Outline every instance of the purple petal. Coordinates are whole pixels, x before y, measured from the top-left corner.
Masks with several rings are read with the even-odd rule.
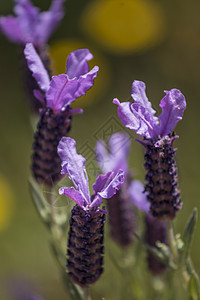
[[[75,94],[77,90],[78,86],[78,81],[76,80],[69,80],[68,76],[66,74],[62,74],[57,76],[53,76],[51,81],[50,83],[50,87],[46,94],[46,99],[47,107],[48,107],[52,108],[55,113],[61,110],[68,105],[70,105],[76,98]]]
[[[132,93],[131,95],[134,101],[134,103],[139,104],[140,106],[145,108],[146,112],[148,112],[152,117],[152,118],[157,125],[158,123],[158,118],[154,116],[156,112],[152,107],[151,103],[148,99],[145,92],[146,88],[146,87],[144,82],[135,80],[132,85]]]
[[[8,17],[1,17],[0,20],[0,27],[2,31],[9,40],[15,43],[24,43],[24,37],[23,33],[21,29],[19,20],[15,17],[11,16],[6,16]]]
[[[74,187],[66,188],[68,187],[61,187],[59,190],[59,194],[62,195],[64,194],[65,195],[69,197],[73,200],[80,206],[83,208],[85,206],[83,205],[85,201],[80,192],[74,189]]]
[[[129,186],[129,187],[128,191],[134,205],[140,210],[146,212],[148,212],[150,208],[150,204],[147,199],[147,194],[148,193],[144,192],[144,187],[140,180],[133,180]]]
[[[35,7],[30,1],[26,0],[27,1],[16,1],[19,3],[14,7],[14,11],[18,17],[18,19],[20,23],[21,30],[23,31],[24,39],[24,44],[30,42],[32,42],[35,46],[37,43],[37,31],[36,29],[38,25],[38,21],[40,13],[39,8]]]
[[[44,12],[40,13],[38,19],[36,29],[36,39],[38,44],[42,44],[46,43],[52,33],[56,28],[58,26],[64,15],[63,5],[65,1],[66,0],[54,0],[51,5],[49,11]]]
[[[101,197],[101,198],[105,198],[107,199],[112,197],[120,187],[124,180],[124,172],[121,170],[120,169],[116,175],[114,172],[108,172],[107,174],[103,175],[99,175],[96,180],[96,182],[97,183],[93,184],[94,195],[97,195]],[[91,205],[91,207],[94,206],[96,206],[95,201],[93,201]]]
[[[82,157],[82,155],[77,154],[76,149],[76,141],[68,137],[63,137],[59,143],[58,148],[58,153],[62,161],[62,169],[61,173],[63,174],[67,174],[69,178],[74,184],[76,188],[80,193],[84,199],[86,203],[90,204],[90,196],[88,184],[88,180],[86,171],[85,166],[85,158]]]
[[[115,98],[112,102],[118,105],[118,113],[119,117],[124,125],[129,128],[136,131],[136,133],[143,136],[147,138],[152,138],[157,135],[159,122],[158,118],[154,116],[155,112],[152,107],[151,104],[146,96],[145,89],[146,88],[144,83],[140,81],[134,81],[132,85],[132,93],[131,95],[135,103],[128,102],[120,103],[118,99]]]
[[[79,49],[74,51],[68,56],[67,63],[67,67],[66,65],[67,71],[66,73],[70,79],[75,78],[75,77],[78,78],[82,75],[83,75],[89,72],[89,67],[87,61],[93,59],[93,56],[88,49]]]
[[[47,104],[45,102],[45,98],[43,94],[42,94],[40,90],[35,89],[34,91],[33,89],[33,93],[36,99],[39,100],[43,105]]]
[[[121,133],[114,133],[110,138],[108,143],[109,145],[109,151],[108,153],[107,148],[104,142],[105,141],[98,141],[96,145],[96,152],[97,160],[101,169],[102,169],[104,173],[111,171],[117,172],[120,168],[126,172],[128,170],[128,166],[127,159],[130,148],[130,140],[128,135]]]
[[[151,123],[151,121],[149,121],[149,117],[148,113],[146,113],[144,108],[136,104],[130,102],[126,102],[120,103],[118,99],[116,97],[113,101],[113,103],[118,105],[118,115],[124,126],[132,130],[135,130],[137,134],[139,134],[148,138],[155,136],[155,133]]]
[[[76,98],[80,97],[86,94],[86,91],[90,89],[93,85],[94,84],[94,80],[96,77],[99,70],[99,67],[97,66],[95,66],[91,71],[79,77],[78,81],[77,79],[78,84],[77,91],[76,89],[75,96]]]
[[[186,107],[186,103],[184,95],[177,89],[173,89],[169,91],[165,91],[166,95],[161,101],[160,106],[162,108],[162,112],[160,116],[159,115],[160,123],[160,129],[159,134],[162,136],[166,135],[173,131],[178,121],[182,119],[183,113]]]
[[[46,92],[49,88],[50,83],[49,76],[41,60],[34,47],[31,43],[27,43],[29,44],[26,44],[24,52],[28,65],[29,69],[32,71],[33,75],[42,91],[44,91]]]
[[[50,85],[50,87],[46,95],[47,105],[47,107],[49,107],[53,109],[55,113],[59,111],[65,107],[69,105],[77,98],[85,94],[88,89],[92,87],[94,79],[97,75],[98,69],[98,67],[94,67],[90,72],[82,76],[78,79],[75,78],[70,80],[67,74],[62,74],[57,76],[53,76]]]

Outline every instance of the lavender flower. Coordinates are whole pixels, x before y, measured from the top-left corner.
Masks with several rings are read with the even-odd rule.
[[[123,171],[121,170],[116,174],[112,172],[109,172],[105,175],[101,175],[97,177],[96,182],[93,186],[94,194],[90,196],[88,181],[85,165],[85,159],[76,152],[76,142],[72,139],[68,137],[63,137],[59,143],[58,148],[58,153],[62,161],[62,174],[67,174],[69,178],[73,183],[75,187],[63,187],[59,189],[59,193],[68,196],[77,203],[72,210],[68,242],[68,253],[67,266],[69,271],[69,275],[73,281],[81,286],[87,286],[95,282],[99,277],[103,271],[103,257],[102,255],[104,250],[103,245],[105,215],[106,211],[98,206],[103,202],[103,198],[109,198],[113,196],[120,187],[123,181]]]
[[[93,57],[88,49],[79,49],[74,51],[68,56],[67,63],[67,73],[56,76],[53,76],[51,82],[47,72],[39,56],[35,50],[33,45],[30,43],[26,45],[24,53],[27,60],[28,66],[37,82],[40,90],[34,90],[35,97],[41,101],[43,108],[40,112],[40,119],[35,137],[35,141],[33,147],[34,151],[33,158],[33,163],[32,167],[35,178],[38,182],[51,186],[58,180],[61,178],[60,169],[60,159],[57,154],[57,145],[62,136],[66,136],[70,130],[72,114],[77,113],[82,113],[82,109],[71,109],[70,104],[85,93],[92,85],[99,69],[96,65],[90,72],[87,61],[92,59]]]
[[[16,16],[10,15],[6,17],[0,17],[0,29],[6,36],[9,40],[19,45],[22,69],[23,79],[24,84],[27,91],[29,102],[31,107],[33,111],[37,113],[39,108],[41,107],[40,102],[36,101],[33,94],[33,90],[38,88],[37,82],[35,80],[32,76],[31,73],[27,67],[27,64],[24,58],[23,51],[25,43],[31,43],[35,46],[36,50],[40,57],[48,72],[51,77],[50,62],[47,50],[47,42],[54,30],[56,29],[64,15],[63,6],[65,0],[53,0],[49,10],[44,12],[40,12],[39,8],[35,7],[29,0],[15,0],[15,4],[14,11]]]
[[[144,187],[142,183],[138,180],[133,180],[129,187],[129,193],[134,204],[137,208],[145,213],[145,235],[144,239],[147,244],[153,247],[157,247],[156,242],[160,242],[166,244],[168,244],[167,238],[166,227],[166,223],[158,220],[150,214],[149,210],[150,208],[150,204],[147,198],[147,192],[144,192]],[[167,270],[167,268],[165,264],[161,262],[148,250],[147,251],[147,261],[149,269],[154,275],[160,274]]]
[[[128,191],[128,187],[130,183],[130,174],[129,174],[127,158],[130,150],[130,141],[129,136],[123,133],[114,133],[110,138],[108,142],[109,148],[109,154],[105,144],[102,140],[98,141],[96,145],[96,154],[99,165],[103,171],[105,173],[111,170],[116,174],[120,169],[124,169],[125,178],[123,184],[116,194],[111,197],[108,201],[109,220],[111,232],[111,235],[118,244],[123,247],[128,246],[132,242],[133,238],[133,232],[135,231],[136,223],[136,218],[134,214],[132,202],[129,195]]]
[[[172,147],[173,141],[179,137],[174,135],[173,131],[178,121],[182,119],[183,113],[186,107],[186,102],[182,93],[178,89],[173,89],[169,91],[165,91],[166,95],[161,101],[160,106],[162,109],[162,114],[157,118],[153,109],[145,93],[145,84],[140,81],[134,81],[132,87],[132,93],[131,95],[134,100],[134,103],[128,102],[120,103],[118,99],[114,99],[113,102],[118,105],[118,115],[124,125],[129,128],[136,131],[136,133],[144,137],[144,140],[139,142],[146,148],[145,161],[146,159],[145,167],[147,171],[146,179],[147,181],[145,188],[148,193],[148,199],[151,203],[151,211],[154,217],[161,219],[173,219],[176,213],[181,207],[182,202],[180,198],[180,192],[177,187],[177,176],[176,167],[174,159],[175,150]]]
[[[49,38],[60,22],[64,15],[63,8],[63,4],[65,0],[53,0],[49,10],[50,11],[40,12],[39,8],[35,7],[29,0],[15,0],[15,5],[14,10],[15,16],[10,15],[6,17],[0,17],[0,27],[2,31],[10,41],[23,45],[27,43],[33,43],[36,47],[40,47],[46,44]]]

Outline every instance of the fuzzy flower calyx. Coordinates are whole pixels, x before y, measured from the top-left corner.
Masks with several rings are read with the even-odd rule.
[[[89,67],[87,61],[92,59],[93,56],[88,49],[78,49],[74,51],[68,56],[67,63],[67,70],[65,74],[61,74],[57,76],[52,76],[52,79],[50,80],[47,72],[41,60],[34,47],[31,43],[27,43],[24,52],[29,68],[32,72],[33,76],[36,80],[41,90],[34,90],[34,94],[36,98],[42,102],[45,106],[52,109],[55,114],[63,110],[79,97],[85,94],[87,90],[93,86],[94,79],[97,75],[99,69],[97,65],[91,70],[89,72]],[[77,108],[74,112],[79,113],[83,111]]]
[[[77,154],[76,147],[76,141],[68,137],[63,137],[60,142],[58,146],[58,153],[62,161],[62,167],[61,174],[67,174],[69,178],[73,183],[75,187],[63,187],[59,189],[59,194],[64,194],[69,197],[73,200],[85,211],[91,211],[94,209],[101,211],[98,207],[102,202],[104,198],[109,198],[113,196],[120,187],[123,182],[123,171],[119,170],[116,175],[114,172],[108,172],[107,174],[98,176],[95,183],[93,185],[94,195],[90,196],[88,181],[87,173],[85,167],[85,159],[81,154]]]
[[[113,101],[113,103],[118,105],[118,113],[119,117],[124,125],[128,128],[136,131],[137,134],[141,135],[147,139],[151,139],[158,138],[160,135],[161,138],[167,135],[172,131],[173,131],[178,121],[182,119],[183,113],[186,107],[186,103],[185,98],[181,92],[177,89],[172,89],[169,91],[165,91],[166,95],[160,102],[160,106],[162,109],[162,114],[158,117],[155,116],[155,111],[152,107],[151,103],[148,99],[145,91],[146,87],[144,82],[135,80],[132,85],[132,93],[131,95],[135,103],[129,102],[125,102],[121,103],[116,97]]]
[[[64,15],[63,6],[65,0],[53,0],[49,10],[44,12],[40,12],[39,8],[34,6],[29,0],[15,0],[14,12],[16,16],[9,15],[9,16],[0,18],[0,27],[2,31],[7,37],[10,40],[15,43],[21,44],[32,43],[36,46],[39,47],[46,44],[47,41],[60,22]]]

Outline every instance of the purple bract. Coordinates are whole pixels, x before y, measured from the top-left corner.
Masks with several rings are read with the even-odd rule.
[[[141,181],[137,180],[135,180],[131,182],[128,188],[128,191],[131,199],[134,205],[140,210],[146,212],[144,213],[148,213],[150,209],[150,203],[147,198],[147,192],[144,192],[144,186]]]
[[[161,101],[160,106],[162,109],[162,114],[158,117],[155,116],[155,111],[152,107],[150,102],[147,97],[145,91],[146,87],[144,82],[135,80],[132,85],[132,93],[131,95],[135,103],[127,102],[120,103],[116,97],[113,101],[113,103],[118,105],[118,115],[124,125],[129,128],[136,131],[136,133],[143,136],[147,139],[162,137],[168,134],[173,131],[178,121],[182,119],[183,113],[186,107],[186,103],[185,98],[181,92],[177,89],[173,89],[169,91],[165,91],[166,95]]]
[[[28,43],[25,48],[24,53],[27,60],[28,66],[37,82],[41,90],[34,90],[35,97],[48,107],[52,109],[55,114],[63,110],[73,102],[77,98],[85,94],[87,90],[93,86],[94,79],[97,75],[99,69],[96,65],[90,72],[87,61],[92,59],[93,56],[88,49],[79,49],[74,51],[68,56],[67,63],[67,70],[65,74],[61,74],[57,76],[52,76],[51,82],[47,72],[41,60],[34,47],[32,43]],[[83,110],[77,109],[75,111],[71,110],[72,113],[81,113]]]
[[[127,158],[130,151],[130,139],[128,135],[124,133],[121,133],[117,132],[112,135],[109,139],[108,144],[109,151],[108,153],[106,145],[103,140],[99,140],[96,145],[96,155],[97,161],[100,167],[104,173],[111,171],[118,172],[119,169],[122,169],[126,174],[128,170],[128,165]]]
[[[29,43],[33,43],[37,47],[44,45],[47,41],[52,33],[56,28],[60,22],[63,17],[64,13],[63,8],[63,4],[65,0],[53,0],[49,10],[44,12],[40,12],[39,8],[34,6],[29,0],[15,0],[14,12],[16,16],[9,15],[9,16],[0,18],[0,27],[2,31],[6,36],[10,40],[15,43],[24,44]]]
[[[75,187],[63,187],[59,189],[59,194],[64,194],[69,197],[73,200],[85,211],[95,209],[101,204],[104,198],[111,198],[116,192],[120,187],[123,182],[123,171],[119,170],[116,174],[113,172],[109,172],[104,175],[99,175],[96,180],[96,182],[93,186],[94,193],[91,197],[90,195],[87,174],[85,167],[85,159],[81,154],[77,154],[76,147],[76,141],[68,137],[63,137],[60,142],[58,146],[58,153],[62,161],[62,169],[61,174],[67,174],[69,178],[73,183]],[[98,211],[102,211],[99,208]],[[106,212],[103,209],[102,212]]]

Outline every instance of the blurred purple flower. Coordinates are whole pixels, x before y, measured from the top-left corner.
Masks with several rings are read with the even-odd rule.
[[[128,157],[130,150],[130,139],[128,135],[124,133],[117,132],[110,136],[108,143],[108,150],[105,141],[99,140],[96,145],[96,158],[98,163],[100,167],[103,171],[105,173],[109,171],[116,173],[121,169],[124,171],[124,182],[117,193],[107,201],[109,216],[110,230],[112,238],[122,247],[126,247],[132,242],[136,228],[136,217],[134,213],[134,209],[129,193],[130,177],[130,173],[128,165]]]
[[[63,187],[59,189],[59,194],[64,194],[69,197],[77,203],[82,209],[86,211],[95,208],[97,209],[102,202],[105,197],[107,199],[112,197],[120,187],[123,182],[123,171],[119,170],[116,174],[113,172],[109,172],[104,175],[99,175],[96,180],[96,182],[93,186],[94,193],[91,197],[90,195],[87,174],[85,167],[85,159],[81,155],[76,153],[76,141],[68,137],[63,137],[60,142],[58,146],[58,153],[62,161],[62,167],[61,174],[67,174],[69,178],[73,183],[75,187],[67,188],[69,187]]]
[[[46,44],[50,36],[59,24],[64,15],[63,6],[64,0],[53,0],[49,10],[44,12],[40,12],[39,8],[34,6],[29,0],[15,0],[15,5],[14,10],[15,16],[10,15],[6,17],[0,17],[0,27],[2,31],[7,37],[10,40],[15,43],[21,44],[23,45],[27,43],[33,43],[36,47],[40,47]]]
[[[131,182],[128,188],[128,191],[134,205],[140,210],[146,212],[144,213],[148,213],[150,209],[150,204],[147,198],[147,192],[144,192],[144,186],[141,181],[137,180],[135,180]]]
[[[169,91],[165,91],[166,95],[161,101],[160,106],[162,109],[162,114],[158,117],[155,116],[155,111],[152,107],[146,95],[145,91],[146,87],[144,82],[135,80],[132,85],[132,93],[131,95],[135,103],[127,102],[120,103],[116,97],[113,101],[113,103],[118,105],[118,113],[119,117],[124,125],[129,128],[136,131],[136,133],[143,136],[147,139],[151,139],[164,136],[168,134],[173,131],[178,121],[182,119],[183,113],[186,107],[186,103],[185,98],[181,92],[177,89],[173,89]]]
[[[24,53],[27,60],[28,66],[37,82],[41,90],[34,90],[34,94],[36,98],[42,102],[47,107],[52,109],[55,114],[63,110],[79,97],[85,94],[87,90],[91,88],[93,84],[94,79],[97,75],[99,69],[96,65],[90,72],[87,61],[92,59],[93,56],[88,49],[79,49],[74,51],[68,56],[67,63],[67,70],[65,74],[61,74],[57,76],[53,76],[50,82],[48,74],[41,60],[34,47],[32,43],[28,43],[25,48]],[[83,110],[78,109],[71,112],[81,113]]]
[[[108,144],[109,151],[108,153],[107,148],[104,141],[103,140],[99,140],[96,145],[96,159],[100,167],[104,173],[113,170],[111,171],[116,172],[120,169],[124,170],[125,175],[128,171],[128,164],[127,160],[130,150],[130,140],[128,135],[124,133],[121,133],[117,132],[112,135],[109,139]]]

